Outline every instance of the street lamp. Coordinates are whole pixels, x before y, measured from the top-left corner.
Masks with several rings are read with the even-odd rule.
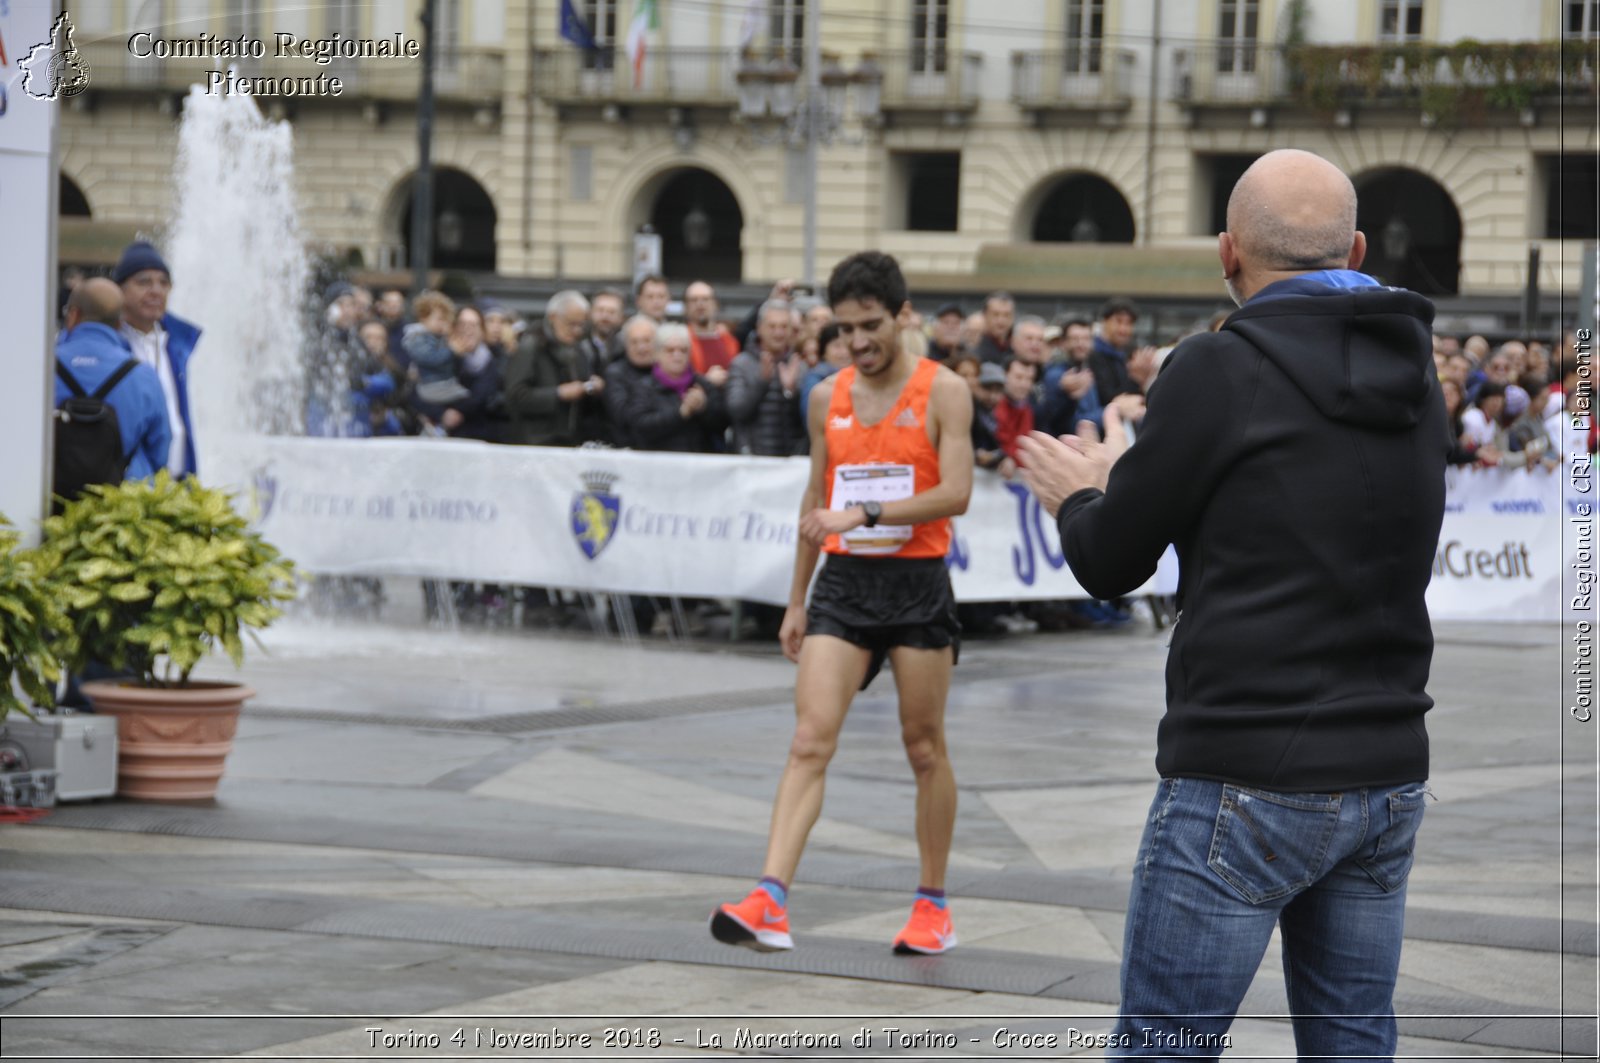
[[[807,30],[803,93],[796,97],[796,87],[801,75],[783,55],[764,65],[748,64],[738,72],[738,109],[740,117],[756,123],[769,116],[780,124],[776,131],[751,131],[757,143],[781,143],[804,147],[806,154],[806,177],[803,266],[804,283],[816,285],[816,259],[818,152],[820,144],[854,142],[844,132],[847,95],[854,88],[856,118],[866,125],[876,124],[880,111],[882,73],[876,62],[864,56],[852,75],[831,58],[825,68],[820,53],[820,6],[818,0],[807,0],[805,18]]]
[[[434,29],[437,0],[424,0],[420,18],[423,30],[421,83],[418,100],[418,167],[413,180],[412,211],[412,260],[414,294],[426,288],[432,256],[433,230],[433,169],[431,159],[432,130],[434,117],[434,58],[435,46]]]

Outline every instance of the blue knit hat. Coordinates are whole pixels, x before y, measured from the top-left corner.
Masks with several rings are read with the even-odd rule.
[[[170,270],[160,254],[151,243],[143,241],[136,241],[128,246],[123,252],[113,272],[113,281],[120,285],[130,277],[144,270],[157,269],[171,276]]]

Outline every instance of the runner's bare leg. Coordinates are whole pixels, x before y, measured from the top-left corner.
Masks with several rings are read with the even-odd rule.
[[[807,837],[819,816],[823,803],[826,768],[837,746],[838,735],[854,695],[858,691],[871,659],[869,652],[845,640],[825,635],[810,635],[802,643],[796,686],[796,724],[787,762],[774,800],[768,849],[762,875],[792,884]]]
[[[916,781],[916,834],[921,860],[920,886],[940,889],[944,887],[957,807],[957,789],[945,741],[944,718],[953,667],[953,649],[928,650],[901,646],[889,651],[898,693],[903,744]]]

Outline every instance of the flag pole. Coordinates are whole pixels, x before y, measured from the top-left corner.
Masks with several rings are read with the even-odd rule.
[[[806,0],[806,89],[803,113],[807,177],[804,204],[803,282],[815,289],[816,283],[817,230],[819,209],[817,191],[819,172],[819,127],[822,107],[820,73],[820,5],[817,0]]]
[[[423,27],[422,78],[418,102],[418,167],[413,182],[412,209],[412,242],[413,296],[427,287],[431,264],[433,229],[433,174],[431,160],[431,141],[435,106],[434,97],[434,69],[436,0],[424,0],[420,21]]]

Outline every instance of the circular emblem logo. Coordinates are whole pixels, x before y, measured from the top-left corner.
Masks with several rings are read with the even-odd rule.
[[[49,82],[53,92],[67,98],[78,95],[86,89],[89,83],[89,67],[77,50],[52,56],[49,71]]]

